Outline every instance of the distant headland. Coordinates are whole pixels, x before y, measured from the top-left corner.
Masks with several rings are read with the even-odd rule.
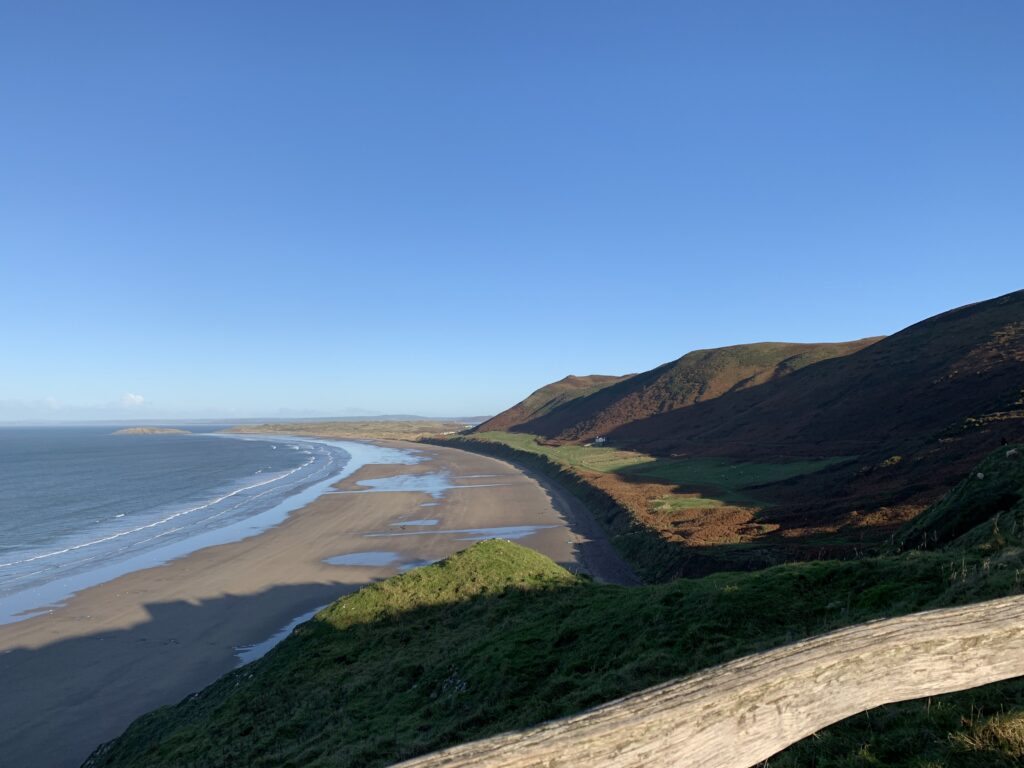
[[[115,435],[186,435],[191,433],[185,430],[173,428],[157,427],[132,427],[118,430],[112,433]]]

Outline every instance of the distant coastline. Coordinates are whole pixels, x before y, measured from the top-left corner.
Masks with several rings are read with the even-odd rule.
[[[477,424],[477,420],[440,420],[417,419],[401,421],[390,420],[295,422],[283,422],[235,426],[223,431],[229,433],[283,435],[346,440],[390,440],[415,441],[425,438],[457,435],[470,429]]]
[[[131,427],[117,430],[111,434],[116,435],[188,435],[193,433],[185,430],[175,428],[155,427]]]

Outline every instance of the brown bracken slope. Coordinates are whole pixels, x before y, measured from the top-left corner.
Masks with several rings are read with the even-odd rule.
[[[586,440],[607,434],[624,425],[772,381],[820,361],[850,354],[873,344],[878,337],[845,343],[798,344],[769,342],[695,351],[650,371],[635,375],[537,414],[528,419],[506,419],[509,431],[520,431],[566,441]]]
[[[616,376],[594,375],[578,377],[570,375],[563,379],[540,388],[519,403],[478,426],[475,431],[510,431],[544,415],[579,398],[584,398],[609,386],[627,380],[631,376]]]
[[[1002,439],[1014,441],[1024,438],[1024,290],[953,310],[921,322],[850,355],[816,363],[786,377],[625,425],[611,434],[614,442],[659,455],[721,455],[752,459],[804,456],[857,456],[857,462],[844,469],[817,475],[825,495],[867,500],[897,497],[896,501],[925,502],[947,488]]]
[[[752,489],[767,505],[756,513],[758,523],[777,532],[774,536],[788,545],[819,546],[821,536],[843,531],[846,537],[863,543],[886,535],[941,496],[1002,441],[1024,442],[1024,290],[956,309],[918,323],[890,337],[831,345],[756,344],[693,352],[668,365],[618,381],[606,380],[589,393],[577,385],[572,399],[543,398],[543,407],[511,409],[482,426],[480,431],[498,429],[536,434],[555,441],[583,441],[604,434],[612,445],[663,457],[720,456],[773,463],[793,458],[846,458],[824,470]],[[643,517],[658,489],[644,495],[647,479],[612,473],[596,475],[588,481],[603,488]],[[712,524],[709,510],[691,510],[699,528]]]
[[[860,454],[880,446],[955,435],[975,424],[1017,418],[1024,404],[1024,290],[1003,297],[955,309],[916,324],[854,354],[817,363],[786,377],[663,415],[636,421],[614,433],[617,440],[660,454],[709,450],[739,456],[805,456]]]

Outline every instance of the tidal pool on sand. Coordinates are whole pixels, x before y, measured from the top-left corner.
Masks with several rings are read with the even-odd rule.
[[[323,562],[331,565],[370,566],[386,567],[393,564],[400,557],[397,552],[389,551],[368,551],[364,552],[353,553],[331,557],[324,559]]]
[[[428,494],[436,500],[442,498],[449,489],[497,487],[510,484],[506,483],[481,483],[460,485],[452,482],[453,478],[446,472],[429,473],[405,475],[359,480],[356,489],[334,491],[338,493],[406,492],[418,492]]]

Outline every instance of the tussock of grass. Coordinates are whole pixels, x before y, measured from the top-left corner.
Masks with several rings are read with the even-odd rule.
[[[879,765],[905,768],[1019,768],[1024,757],[1024,681],[1016,680],[982,687],[965,692],[881,707],[853,717],[800,742],[762,764],[762,768],[874,768]]]
[[[542,590],[577,585],[580,579],[535,551],[496,540],[488,540],[431,566],[417,569],[367,587],[350,596],[337,601],[317,614],[316,621],[339,630],[398,618],[412,611],[441,605],[450,607],[477,598],[503,594],[510,590],[523,591]]]
[[[965,752],[986,753],[1024,761],[1024,717],[1019,714],[1001,714],[982,719],[980,723],[968,722],[968,728],[951,734],[950,740],[952,747],[958,751]]]

